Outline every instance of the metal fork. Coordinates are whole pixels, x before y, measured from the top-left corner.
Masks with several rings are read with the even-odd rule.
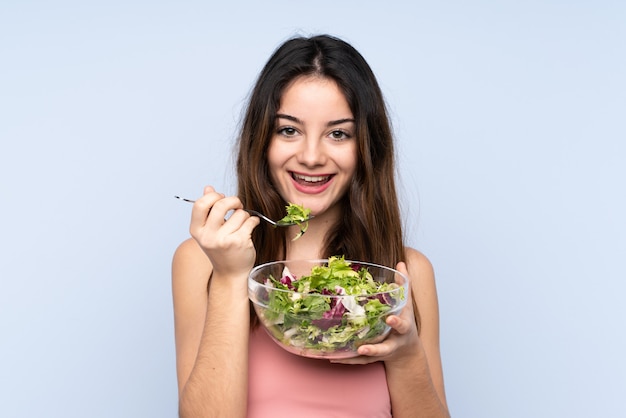
[[[257,211],[249,209],[242,209],[245,211],[254,216],[256,216],[271,224],[276,227],[285,227],[307,222],[314,217],[310,216],[305,220],[301,221],[297,223],[295,222],[278,220],[280,221],[275,221],[269,218],[263,214]],[[176,198],[183,201],[191,203],[196,202],[193,200],[177,196],[173,196]]]

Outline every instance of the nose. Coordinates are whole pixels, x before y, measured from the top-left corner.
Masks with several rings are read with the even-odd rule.
[[[299,162],[308,167],[312,167],[322,165],[326,162],[327,156],[326,150],[322,141],[313,137],[308,137],[303,141],[301,141],[301,146],[297,156]]]

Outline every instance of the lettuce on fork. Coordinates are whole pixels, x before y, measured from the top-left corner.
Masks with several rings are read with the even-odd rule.
[[[289,203],[286,207],[287,215],[280,220],[282,222],[292,222],[296,224],[300,227],[300,231],[293,239],[294,241],[299,238],[305,233],[308,228],[308,221],[310,214],[311,210],[303,207],[303,206],[292,203]]]

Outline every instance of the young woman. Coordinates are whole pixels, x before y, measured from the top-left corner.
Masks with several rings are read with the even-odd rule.
[[[396,192],[393,139],[382,94],[370,67],[354,48],[342,40],[328,36],[290,39],[278,48],[264,67],[252,92],[240,135],[237,166],[238,196],[226,196],[208,186],[193,206],[190,230],[192,238],[179,245],[173,260],[173,285],[180,415],[184,417],[436,417],[448,417],[439,348],[438,306],[433,270],[427,258],[404,244]],[[254,265],[273,260],[327,258],[332,255],[344,255],[346,259],[361,260],[396,268],[410,276],[412,302],[398,315],[387,318],[393,332],[382,343],[360,346],[358,357],[337,362],[304,358],[288,353],[273,343],[257,322],[248,300],[247,277]],[[292,241],[300,227],[272,228],[241,208],[255,209],[275,219],[281,218],[289,201],[311,209],[314,216],[305,235]]]

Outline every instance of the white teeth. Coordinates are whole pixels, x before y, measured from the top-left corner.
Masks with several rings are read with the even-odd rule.
[[[298,175],[294,175],[297,179],[302,180],[308,182],[318,182],[325,181],[327,178],[327,176],[310,176]]]

